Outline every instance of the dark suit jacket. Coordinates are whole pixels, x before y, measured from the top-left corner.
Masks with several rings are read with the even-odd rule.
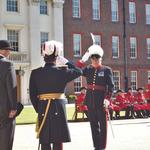
[[[14,110],[16,109],[17,97],[17,92],[16,75],[15,70],[12,63],[10,62],[5,58],[1,56],[0,57],[0,119],[1,121],[6,120],[8,120],[8,115],[10,111],[10,110]]]
[[[68,63],[68,68],[70,69],[64,69],[56,67],[55,65],[51,63],[47,63],[44,67],[39,68],[32,71],[30,79],[30,95],[31,101],[38,115],[40,125],[43,118],[47,104],[47,101],[41,101],[38,99],[38,95],[48,93],[64,93],[65,89],[67,83],[80,76],[81,74],[81,70],[72,65],[73,64]],[[70,137],[67,124],[66,117],[65,105],[66,101],[65,99],[56,99],[51,102],[51,103],[45,123],[42,130],[40,134],[40,143],[60,142],[68,142],[70,141]]]

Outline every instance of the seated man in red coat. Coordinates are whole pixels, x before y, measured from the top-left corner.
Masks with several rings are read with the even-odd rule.
[[[129,100],[125,97],[125,92],[124,94],[123,90],[119,90],[118,89],[117,94],[115,101],[115,104],[119,106],[120,110],[121,112],[121,110],[125,110],[125,118],[129,118],[130,110],[130,104]]]
[[[84,112],[88,118],[88,109],[86,105],[84,103],[85,98],[86,94],[86,88],[85,87],[81,87],[80,92],[79,96],[78,94],[77,97],[76,102],[77,106],[77,110],[81,111],[85,111]]]
[[[143,116],[144,117],[148,117],[149,115],[150,105],[146,103],[148,102],[147,101],[144,94],[144,89],[142,88],[138,88],[137,91],[136,98],[137,102],[141,108]]]

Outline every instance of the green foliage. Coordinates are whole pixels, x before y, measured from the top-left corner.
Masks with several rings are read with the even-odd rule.
[[[76,96],[77,95],[68,95],[67,98],[69,100],[75,100]]]

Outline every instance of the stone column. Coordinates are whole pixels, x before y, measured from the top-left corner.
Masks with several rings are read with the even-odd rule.
[[[52,32],[53,30],[53,36],[54,40],[57,40],[63,43],[63,8],[64,0],[52,0],[52,7],[53,11],[52,9],[53,14],[52,17],[53,26],[51,27],[53,27]]]
[[[27,21],[29,21],[28,25],[29,31],[29,45],[30,57],[31,69],[37,68],[37,67],[41,66],[41,61],[42,59],[40,51],[41,51],[40,42],[41,44],[40,37],[40,22],[39,3],[38,1],[36,2],[32,0],[30,0],[28,4],[29,6],[29,12],[28,10],[29,16],[29,20]]]

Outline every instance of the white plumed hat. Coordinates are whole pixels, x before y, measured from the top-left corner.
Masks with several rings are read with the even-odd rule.
[[[92,38],[93,44],[94,45],[91,45],[88,49],[89,54],[90,56],[93,55],[100,55],[98,56],[103,57],[104,52],[100,45],[94,44],[96,43],[93,33],[90,33]]]
[[[48,41],[44,42],[43,47],[42,45],[42,50],[43,56],[47,55],[48,56],[52,55],[57,56],[62,54],[63,50],[63,44],[60,42],[56,42],[58,41],[50,40],[52,41]]]
[[[103,57],[104,52],[103,49],[98,45],[94,44],[88,48],[89,54],[90,56],[95,55],[100,55],[98,56]]]

